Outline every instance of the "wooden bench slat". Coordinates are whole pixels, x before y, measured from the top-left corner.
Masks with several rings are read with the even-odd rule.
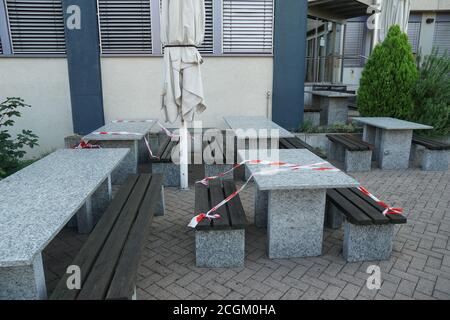
[[[224,195],[220,180],[213,180],[215,181],[210,181],[209,188],[211,200],[211,207],[215,206],[225,199]],[[225,205],[217,209],[216,213],[222,217],[219,219],[212,219],[212,226],[216,229],[230,228],[230,221],[226,205]]]
[[[203,151],[208,150],[208,154],[211,154],[215,161],[215,153],[216,151],[220,151],[222,153],[223,159],[223,163],[226,163],[226,157],[224,149],[224,146],[219,144],[216,140],[212,141],[204,141],[203,144]]]
[[[89,275],[78,296],[78,299],[87,300],[100,300],[105,298],[111,280],[117,263],[121,253],[130,229],[134,221],[151,179],[151,175],[140,175],[133,191],[115,224]]]
[[[448,144],[437,141],[430,139],[414,136],[412,141],[414,145],[415,144],[421,145],[430,150],[450,150],[450,144]]]
[[[280,146],[282,146],[288,149],[292,149],[288,146],[293,146],[292,148],[295,149],[306,149],[318,156],[324,159],[326,158],[326,155],[325,155],[321,152],[315,148],[298,138],[294,137],[295,138],[286,138],[280,139]]]
[[[164,152],[161,157],[161,160],[168,162],[172,161],[171,160],[171,156],[173,148],[178,144],[178,143],[179,142],[170,140],[169,143],[164,151]]]
[[[365,141],[364,141],[358,136],[354,134],[345,134],[344,136],[348,139],[354,141],[355,144],[359,144],[359,145],[367,147],[367,150],[372,150],[375,148],[374,145],[371,144]]]
[[[133,295],[137,278],[137,272],[141,258],[144,245],[149,233],[149,227],[153,219],[155,210],[160,200],[160,196],[162,181],[162,174],[153,174],[144,199],[143,200],[136,218],[131,229],[118,262],[116,269],[107,294],[106,299],[110,299],[121,300],[130,299]]]
[[[344,147],[350,151],[366,151],[370,149],[367,146],[360,144],[351,139],[346,138],[344,135],[330,134],[326,134],[327,138],[333,142],[342,144]]]
[[[247,225],[247,221],[242,203],[240,199],[239,195],[238,195],[228,202],[228,206],[232,228],[242,228]],[[223,185],[226,198],[236,191],[236,187],[233,181],[223,180]]]
[[[327,192],[328,199],[338,208],[344,213],[349,222],[353,224],[360,225],[369,225],[373,224],[372,219],[363,212],[357,207],[344,197],[340,194],[334,189],[328,189]]]
[[[345,189],[334,189],[339,193],[351,202],[358,207],[368,216],[372,219],[373,223],[377,225],[387,224],[391,221],[377,210],[350,190],[347,188]]]
[[[119,215],[126,203],[138,179],[138,175],[130,175],[127,179],[123,186],[114,198],[106,211],[93,230],[91,234],[77,255],[72,264],[80,267],[81,273],[81,285],[83,286],[86,280],[86,274],[89,274],[94,263],[105,242]],[[77,298],[80,290],[69,290],[66,283],[69,275],[65,273],[54,290],[50,298],[52,300],[73,300]]]
[[[208,187],[202,184],[199,183],[195,185],[195,212],[196,216],[198,214],[205,213],[211,209],[211,204],[210,206]],[[196,229],[198,230],[205,229],[209,229],[212,225],[211,221],[208,220],[208,219],[204,219],[197,225]]]
[[[161,160],[166,149],[170,142],[171,142],[171,138],[167,136],[164,136],[162,142],[160,144],[158,151],[157,157]]]
[[[364,200],[370,204],[380,212],[383,213],[385,210],[385,208],[379,204],[374,200],[363,193],[358,189],[356,188],[351,188],[350,190],[356,194]],[[407,222],[407,218],[404,216],[399,214],[395,214],[395,215],[390,214],[385,216],[389,219],[390,219],[390,223],[395,224],[403,224]]]
[[[281,149],[299,149],[294,145],[287,139],[281,139],[279,140],[280,148]]]

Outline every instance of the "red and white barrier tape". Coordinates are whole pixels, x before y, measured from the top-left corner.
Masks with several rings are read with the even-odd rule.
[[[364,194],[371,198],[380,205],[386,209],[383,211],[383,215],[389,215],[402,214],[404,210],[402,209],[404,208],[396,208],[388,206],[387,204],[379,199],[371,193],[365,188],[360,186],[360,187],[357,188]]]
[[[150,119],[140,120],[128,120],[120,119],[118,120],[113,120],[112,123],[147,123],[156,122],[157,120]]]
[[[215,206],[205,213],[201,213],[192,218],[188,226],[194,228],[204,219],[221,219],[220,215],[214,213],[221,207],[230,201],[240,193],[249,183],[254,176],[259,175],[272,175],[280,172],[301,170],[324,171],[337,172],[341,170],[333,167],[327,167],[323,166],[328,162],[321,162],[308,165],[291,164],[284,162],[275,162],[259,160],[246,160],[236,165],[231,169],[216,176],[207,177],[202,180],[197,182],[207,186],[210,181],[220,178],[224,176],[247,163],[253,165],[266,165],[270,167],[266,170],[262,170],[251,175],[241,187]]]
[[[74,149],[100,149],[101,147],[102,146],[91,144],[83,140],[82,139],[78,145],[79,146],[74,147]]]
[[[123,131],[104,131],[100,132],[94,132],[90,134],[95,135],[114,135],[118,136],[123,135],[133,135],[140,136],[143,134],[138,133]],[[143,135],[143,138],[148,151],[151,158],[159,159],[158,157],[154,155],[152,151],[148,140],[146,136],[147,135]],[[85,141],[83,139],[78,147],[82,148],[82,145],[89,145],[89,141]]]

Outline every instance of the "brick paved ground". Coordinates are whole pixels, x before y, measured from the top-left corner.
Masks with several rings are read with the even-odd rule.
[[[166,216],[155,218],[143,255],[143,262],[139,269],[138,299],[430,299],[450,299],[450,172],[443,173],[423,172],[419,170],[391,171],[372,170],[372,172],[353,175],[365,186],[392,205],[405,207],[409,220],[408,224],[397,227],[393,254],[390,260],[377,263],[382,271],[382,285],[380,290],[369,290],[365,287],[367,266],[375,263],[346,263],[342,257],[342,230],[325,230],[322,257],[281,260],[268,260],[265,254],[265,231],[250,225],[246,231],[246,262],[244,268],[226,269],[200,269],[195,267],[194,232],[185,226],[193,215],[194,191],[180,191],[174,188],[166,188]],[[44,260],[49,291],[53,288],[56,282],[87,237],[77,235],[72,229],[64,229],[45,251]],[[251,184],[241,195],[249,222],[253,220],[253,187]]]

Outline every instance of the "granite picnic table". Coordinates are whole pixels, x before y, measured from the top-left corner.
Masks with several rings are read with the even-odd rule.
[[[113,183],[122,184],[126,179],[129,174],[137,173],[139,163],[144,163],[150,160],[149,152],[144,138],[149,139],[149,135],[157,120],[128,120],[122,121],[113,121],[83,137],[83,140],[88,141],[103,148],[129,148],[131,151],[120,167],[113,173]],[[122,133],[120,134],[97,134],[102,132],[105,133]]]
[[[380,168],[387,170],[393,170],[406,169],[409,167],[413,130],[429,130],[434,128],[430,126],[387,117],[356,117],[352,119],[364,125],[363,140],[374,145],[375,149],[373,153],[373,160],[378,161]]]
[[[348,120],[348,102],[349,98],[355,97],[357,94],[343,92],[331,91],[316,91],[309,91],[312,95],[312,102],[314,106],[319,106],[321,110],[320,119],[320,125],[331,125],[339,123],[345,124]]]
[[[111,180],[111,173],[129,153],[129,149],[92,149],[86,150],[62,149],[55,152],[12,175],[0,181],[0,299],[45,299],[47,294],[42,259],[42,252],[48,244],[72,218],[76,217],[79,233],[89,233],[96,221],[108,206],[112,197]]]
[[[237,138],[238,142],[246,144],[241,145],[248,149],[254,146],[257,148],[263,148],[272,147],[277,149],[279,146],[279,139],[284,138],[291,138],[295,136],[292,133],[281,127],[272,121],[264,117],[258,116],[232,116],[223,118],[228,127],[232,130]]]
[[[291,258],[317,256],[322,254],[322,246],[326,199],[326,188],[343,188],[360,186],[358,182],[341,171],[316,171],[304,169],[285,171],[270,175],[257,175],[253,177],[256,184],[255,211],[255,224],[259,227],[267,227],[268,245],[267,249],[269,258]],[[271,150],[259,150],[258,160],[280,161],[292,164],[308,165],[317,164],[324,167],[336,169],[332,165],[305,149],[292,149],[275,152]],[[266,166],[262,165],[253,165],[245,164],[253,175]],[[240,160],[255,160],[248,158],[250,150],[238,150]]]

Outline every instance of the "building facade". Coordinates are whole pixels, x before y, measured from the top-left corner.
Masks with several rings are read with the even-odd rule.
[[[40,136],[40,148],[30,151],[29,156],[36,156],[63,146],[63,137],[74,133],[84,133],[114,119],[132,119],[161,118],[162,49],[159,32],[159,0],[0,0],[0,100],[13,96],[22,98],[33,108],[25,109],[14,130],[31,129]],[[222,116],[263,116],[271,118],[289,129],[294,129],[302,122],[304,82],[332,81],[357,85],[366,58],[370,53],[371,33],[366,27],[367,13],[372,0],[205,0],[206,12],[206,41],[200,49],[205,61],[203,66],[204,86],[208,110],[198,117],[205,127],[224,127]],[[411,16],[410,33],[413,46],[429,53],[434,43],[450,43],[449,27],[450,0],[421,1],[413,0],[413,12]]]

